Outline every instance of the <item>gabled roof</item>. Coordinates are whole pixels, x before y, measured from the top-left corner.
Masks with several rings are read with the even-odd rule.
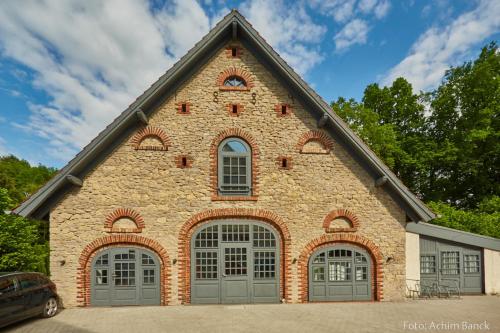
[[[238,11],[233,10],[226,16],[183,57],[148,89],[65,166],[58,174],[13,211],[16,214],[38,218],[44,218],[48,213],[51,206],[57,202],[66,191],[78,181],[75,177],[83,178],[87,172],[119,142],[142,120],[150,113],[188,77],[198,69],[216,52],[229,41],[237,38],[247,48],[271,71],[276,78],[290,90],[293,94],[330,134],[341,142],[348,150],[372,175],[379,185],[383,186],[406,212],[409,218],[416,222],[429,220],[435,217],[434,213],[409,190],[348,126],[340,117],[335,114],[327,103],[316,93],[307,84],[273,49]]]

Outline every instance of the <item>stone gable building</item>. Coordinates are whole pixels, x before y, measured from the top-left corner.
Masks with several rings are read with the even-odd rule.
[[[233,11],[142,95],[47,184],[14,211],[18,214],[50,221],[51,275],[66,306],[225,303],[239,303],[333,301],[396,301],[405,298],[409,278],[421,279],[420,249],[424,241],[431,254],[426,254],[424,269],[436,273],[436,265],[442,265],[472,292],[485,292],[484,248],[500,250],[497,241],[478,236],[459,244],[419,229],[435,215],[410,192],[330,108],[279,56],[237,11]],[[453,266],[456,260],[463,260],[470,274],[464,277]],[[447,249],[444,256],[434,253],[439,242]],[[492,251],[491,259],[498,264],[498,252]],[[484,244],[471,244],[484,238]],[[407,232],[408,225],[413,225],[413,232]]]

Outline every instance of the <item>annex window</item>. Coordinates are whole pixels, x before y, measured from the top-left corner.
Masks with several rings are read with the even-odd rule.
[[[227,78],[224,81],[223,85],[227,87],[231,87],[246,88],[247,85],[244,79],[238,76],[231,76]]]
[[[458,275],[460,271],[460,259],[459,252],[455,251],[444,251],[442,252],[441,253],[441,270],[443,275]]]
[[[475,254],[467,254],[465,255],[464,256],[464,272],[467,273],[479,273],[480,271],[480,259],[479,255]]]
[[[420,270],[421,274],[435,274],[436,272],[436,259],[434,255],[422,255],[420,259]]]
[[[236,138],[228,138],[219,145],[218,159],[219,163],[218,176],[218,190],[220,195],[234,195],[238,196],[245,195],[251,195],[251,150],[247,143],[240,139]]]

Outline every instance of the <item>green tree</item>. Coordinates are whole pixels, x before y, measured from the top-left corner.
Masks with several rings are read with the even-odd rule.
[[[394,168],[397,158],[401,153],[401,149],[397,137],[397,133],[393,124],[388,123],[382,124],[380,120],[380,116],[375,112],[352,99],[348,100],[340,97],[336,102],[332,103],[332,108],[360,137],[378,156],[382,158],[389,167]]]
[[[5,214],[4,209],[11,205],[11,200],[6,189],[0,187],[0,271],[36,271],[48,274],[48,263],[49,247],[48,242],[39,234],[40,224],[44,222],[30,220],[15,215]]]
[[[429,195],[432,200],[446,201],[459,207],[474,208],[485,198],[500,194],[500,55],[497,44],[493,43],[484,48],[476,60],[448,70],[442,83],[438,89],[430,94],[431,108],[432,112],[429,119],[429,135],[437,145],[437,154],[433,161],[433,172],[431,176],[435,183],[434,192]]]
[[[0,157],[0,187],[7,189],[12,202],[9,208],[17,205],[27,198],[26,197],[32,193],[51,178],[56,172],[56,168],[51,168],[41,165],[33,167],[25,160],[21,160],[16,157],[11,155],[9,156]]]

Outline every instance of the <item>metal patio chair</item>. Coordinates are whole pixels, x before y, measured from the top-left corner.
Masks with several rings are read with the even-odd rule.
[[[452,297],[461,298],[461,293],[458,281],[450,279],[441,279],[440,282],[438,286],[438,293],[439,297],[443,296],[448,298]]]

